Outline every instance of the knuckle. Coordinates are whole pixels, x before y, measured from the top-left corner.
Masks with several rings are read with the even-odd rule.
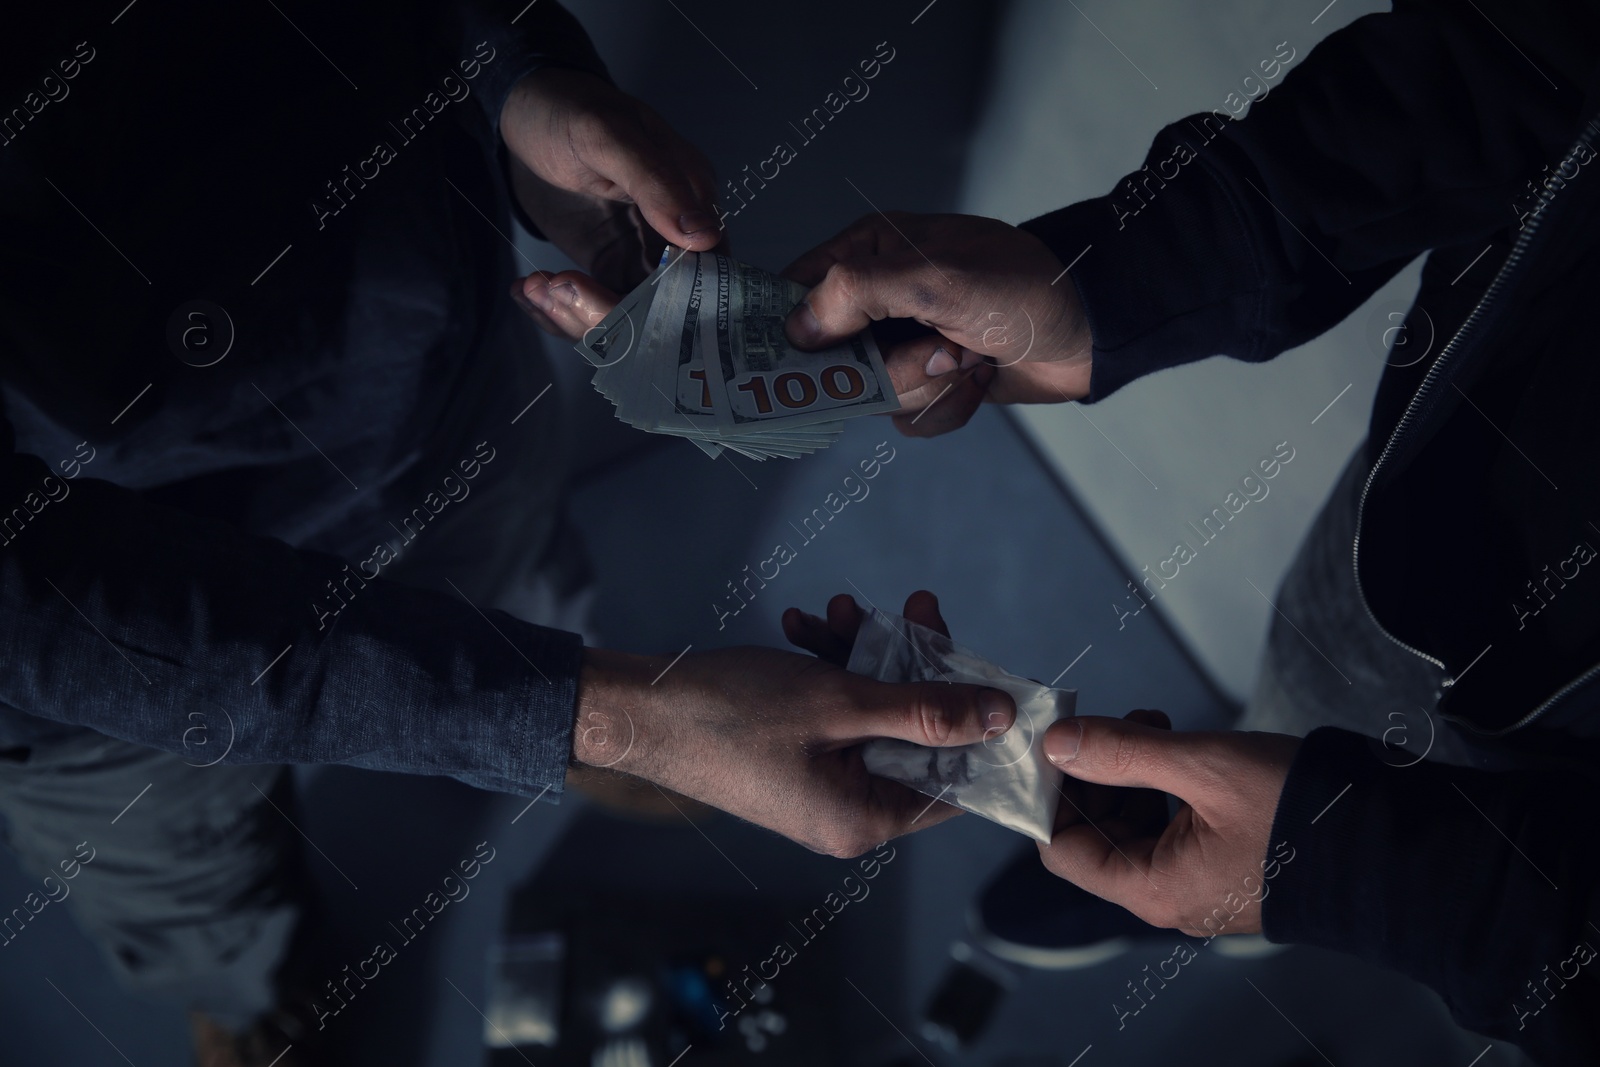
[[[842,859],[854,858],[863,854],[874,846],[864,841],[864,835],[851,829],[837,829],[831,828],[822,831],[809,840],[802,842],[808,848],[820,854]]]
[[[950,301],[945,287],[928,278],[918,278],[909,285],[908,297],[913,307],[925,316],[929,316],[946,308]]]
[[[1112,769],[1120,774],[1125,774],[1135,769],[1142,761],[1145,745],[1138,735],[1129,731],[1119,731],[1112,752]]]
[[[613,138],[612,134],[614,119],[597,110],[587,110],[570,118],[569,133],[573,144],[581,149],[594,149],[609,145]]]
[[[953,724],[947,710],[939,700],[927,694],[919,694],[911,710],[913,721],[930,744],[943,745],[950,737],[953,731]]]
[[[859,259],[846,259],[836,263],[829,269],[829,278],[840,296],[846,304],[855,305],[857,301],[857,295],[867,282],[867,271],[864,264]]]
[[[880,215],[874,211],[858,217],[847,229],[845,233],[866,235],[876,231],[880,224]]]
[[[1178,909],[1170,901],[1162,899],[1143,902],[1137,915],[1149,924],[1164,929],[1176,929],[1186,925],[1187,921],[1181,915]]]
[[[835,854],[838,858],[851,859],[861,856],[873,848],[875,842],[868,840],[867,836],[859,833],[850,836],[841,842]]]

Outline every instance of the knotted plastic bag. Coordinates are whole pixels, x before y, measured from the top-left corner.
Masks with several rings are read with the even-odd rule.
[[[1006,672],[937,632],[897,616],[872,609],[863,620],[847,666],[850,671],[886,682],[937,681],[978,684],[1006,691],[1018,706],[1015,724],[1008,732],[965,747],[934,748],[896,739],[876,739],[864,745],[864,759],[868,772],[906,785],[1043,842],[1050,841],[1060,795],[1061,773],[1042,755],[1043,732],[1057,720],[1075,714],[1076,690],[1057,690]]]

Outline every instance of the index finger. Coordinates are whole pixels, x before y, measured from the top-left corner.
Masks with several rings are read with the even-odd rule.
[[[875,212],[858,219],[834,236],[800,256],[780,273],[809,287],[817,285],[833,265],[845,259],[903,249],[908,246],[890,217]],[[895,212],[900,219],[898,226],[912,225],[911,216]]]
[[[1038,843],[1042,861],[1051,872],[1093,894],[1142,915],[1136,905],[1155,896],[1155,887],[1150,877],[1153,856],[1158,839],[1146,837],[1117,841],[1088,822],[1080,822],[1057,831],[1049,844]]]
[[[886,814],[888,837],[896,837],[929,828],[963,813],[962,809],[933,796],[926,795],[901,783],[875,776],[870,777],[873,800]]]
[[[911,318],[938,329],[940,320],[948,317],[953,295],[950,280],[919,252],[909,249],[844,259],[830,266],[823,278],[792,311],[785,323],[787,338],[799,348],[814,349],[840,342],[867,328],[874,321],[889,318]]]

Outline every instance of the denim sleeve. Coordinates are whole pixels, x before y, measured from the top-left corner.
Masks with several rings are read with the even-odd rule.
[[[1176,121],[1157,134],[1143,166],[1104,195],[1024,223],[1068,265],[1087,312],[1095,344],[1090,399],[1098,400],[1145,373],[1222,354],[1259,362],[1306,342],[1341,321],[1410,261],[1428,250],[1484,240],[1516,223],[1515,205],[1542,164],[1555,163],[1583,126],[1582,95],[1554,64],[1549,72],[1567,83],[1558,93],[1531,76],[1524,59],[1475,11],[1424,0],[1399,0],[1393,12],[1364,16],[1305,52],[1292,40],[1262,51],[1262,70],[1246,82],[1262,91],[1243,119],[1244,91],[1218,98],[1216,110]],[[1573,4],[1571,38],[1594,42]]]
[[[17,453],[11,425],[0,421],[0,636],[7,649],[0,671],[0,701],[23,712],[205,761],[225,749],[231,763],[337,763],[407,773],[452,776],[479,787],[558,798],[569,760],[581,641],[578,636],[537,626],[445,596],[375,578],[328,622],[314,608],[344,568],[344,561],[151,503],[137,493],[83,473],[69,480],[35,457]]]
[[[1542,772],[1492,773],[1431,763],[1397,767],[1378,758],[1366,737],[1326,727],[1309,734],[1293,764],[1277,809],[1271,838],[1295,849],[1263,900],[1262,925],[1268,939],[1342,950],[1415,978],[1438,992],[1460,1025],[1519,1045],[1542,1064],[1591,1064],[1600,1060],[1600,1019],[1594,1015],[1600,972],[1600,866],[1587,829],[1597,793],[1594,777]]]

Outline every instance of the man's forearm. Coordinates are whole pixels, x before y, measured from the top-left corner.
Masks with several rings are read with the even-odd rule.
[[[499,119],[508,96],[519,81],[532,71],[552,66],[584,71],[610,80],[607,70],[579,21],[554,0],[541,0],[518,15],[480,0],[464,0],[453,9],[456,50],[462,55],[479,55],[483,47],[492,58],[484,62],[476,93],[485,119],[498,130]]]
[[[354,579],[343,561],[150,503],[132,491],[84,476],[0,550],[0,626],[7,639],[3,700],[18,710],[208,762],[226,750],[230,763],[331,762],[413,773],[451,775],[482,786],[534,794],[546,786],[559,796],[568,754],[581,641],[492,611],[493,624],[461,600],[379,579]],[[0,499],[19,500],[48,471],[32,457],[9,455],[0,466]],[[360,586],[336,616],[320,610],[331,588]]]
[[[1406,263],[1429,250],[1483,239],[1515,222],[1512,206],[1527,180],[1560,154],[1582,124],[1581,91],[1554,93],[1529,82],[1523,61],[1473,10],[1425,3],[1400,3],[1393,13],[1365,16],[1319,43],[1239,122],[1222,100],[1216,111],[1179,120],[1158,134],[1144,166],[1107,194],[1023,224],[1071,267],[1095,337],[1093,400],[1148,372],[1222,353],[1247,360],[1265,360],[1316,336],[1344,318]]]

